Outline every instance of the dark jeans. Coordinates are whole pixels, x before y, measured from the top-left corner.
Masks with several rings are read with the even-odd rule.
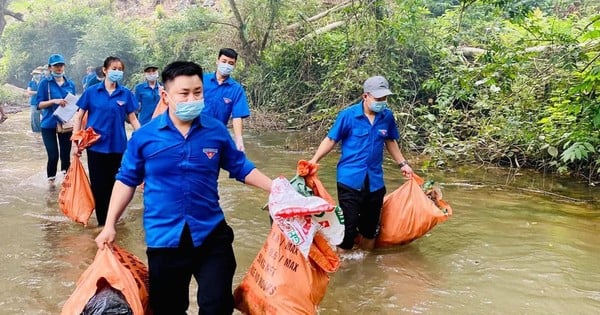
[[[47,167],[47,178],[53,178],[56,176],[59,157],[61,162],[61,170],[66,172],[70,165],[70,160],[71,142],[70,138],[73,132],[61,133],[57,133],[55,128],[42,128],[41,131],[42,139],[48,156]]]
[[[386,191],[385,187],[373,192],[369,192],[369,183],[367,178],[363,187],[360,191],[349,187],[338,182],[337,186],[339,205],[342,209],[344,216],[345,232],[343,242],[338,246],[343,249],[352,249],[354,244],[354,240],[359,233],[364,237],[368,239],[374,239],[377,235],[383,201]]]
[[[41,120],[41,115],[40,110],[37,109],[37,106],[30,106],[31,112],[31,128],[33,132],[41,132],[41,126],[40,128]]]
[[[233,302],[232,285],[236,264],[232,243],[234,238],[232,229],[223,220],[209,235],[202,245],[198,247],[193,247],[189,230],[187,224],[182,234],[180,248],[148,248],[147,252],[149,272],[150,294],[150,303],[154,315],[176,315],[185,314],[189,306],[189,287],[192,275],[198,284],[197,298],[200,315],[218,315],[233,314]]]
[[[95,212],[99,226],[105,225],[108,209],[113,187],[115,182],[115,177],[119,169],[121,163],[122,155],[121,153],[100,153],[87,149],[88,167],[91,187],[95,203]]]

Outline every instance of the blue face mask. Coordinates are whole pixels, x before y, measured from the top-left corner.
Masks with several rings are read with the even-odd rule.
[[[232,72],[234,70],[234,66],[227,63],[219,63],[217,67],[217,70],[224,76],[229,76]]]
[[[374,112],[377,113],[378,113],[384,110],[387,106],[387,101],[374,101],[369,105],[369,109]]]
[[[52,70],[51,74],[53,77],[58,78],[65,76],[64,75],[64,73],[57,73],[53,71]]]
[[[123,71],[117,70],[109,70],[108,73],[108,79],[113,82],[120,82],[123,78]]]
[[[179,119],[186,122],[191,121],[198,117],[202,111],[204,107],[204,100],[195,100],[197,101],[180,102],[176,104],[176,109],[174,113]]]

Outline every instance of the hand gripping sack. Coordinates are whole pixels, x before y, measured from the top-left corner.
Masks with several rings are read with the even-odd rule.
[[[327,191],[317,175],[318,168],[319,164],[313,164],[304,160],[300,160],[297,165],[297,175],[303,178],[305,186],[311,190],[309,191],[300,193],[306,196],[308,194],[320,197],[322,198],[332,205],[335,206],[334,211],[324,212],[317,214],[313,214],[312,218],[320,224],[321,228],[320,230],[331,245],[339,245],[343,240],[345,227],[344,222],[343,212],[341,208],[337,206],[335,201]],[[294,186],[297,191],[303,185],[297,185],[299,186]]]
[[[267,315],[284,314],[316,314],[317,307],[324,297],[329,280],[328,273],[335,272],[339,266],[340,260],[320,232],[316,234],[307,260],[300,252],[283,234],[276,224],[273,224],[271,231],[264,245],[250,266],[249,270],[240,284],[234,291],[235,308],[246,314],[252,315],[263,314]]]
[[[288,180],[283,177],[274,178],[269,197],[268,207],[271,217],[280,229],[292,243],[298,247],[303,255],[307,258],[315,234],[320,228],[320,224],[311,216],[325,212],[332,212],[335,207],[323,199],[316,196],[310,196],[306,197],[297,192]]]
[[[412,178],[397,189],[391,193],[385,196],[382,209],[380,231],[376,241],[376,247],[383,247],[410,243],[414,240],[424,235],[439,223],[446,221],[452,214],[452,209],[448,203],[442,200],[439,200],[435,202],[426,195],[421,186],[425,181],[414,173]]]
[[[138,315],[151,314],[149,307],[148,271],[145,265],[139,258],[114,244],[112,249],[107,247],[97,251],[94,261],[84,272],[77,281],[77,285],[75,290],[63,306],[61,315],[80,315],[84,309],[95,296],[104,293],[107,285],[121,293],[124,296],[127,303],[134,315]]]

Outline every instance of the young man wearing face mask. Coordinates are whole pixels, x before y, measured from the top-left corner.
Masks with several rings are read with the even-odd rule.
[[[412,177],[413,171],[399,149],[398,143],[399,135],[394,116],[391,110],[387,108],[387,97],[392,94],[387,80],[381,76],[374,76],[364,82],[361,102],[350,106],[339,113],[327,136],[322,141],[310,162],[316,164],[332,150],[337,143],[341,142],[341,155],[337,167],[337,186],[339,205],[343,211],[345,223],[345,234],[342,242],[337,248],[341,252],[353,249],[355,237],[361,236],[361,249],[372,250],[379,224],[381,209],[386,191],[383,175],[383,148],[385,147],[405,177]]]
[[[169,109],[134,132],[129,142],[116,178],[105,227],[96,238],[97,245],[101,250],[115,242],[116,224],[132,197],[137,186],[144,182],[144,224],[149,272],[150,302],[154,315],[186,314],[189,303],[189,287],[192,276],[197,280],[199,314],[233,314],[232,282],[236,266],[232,245],[233,232],[225,220],[224,214],[219,204],[218,181],[221,168],[228,171],[229,177],[270,192],[272,181],[257,169],[236,146],[224,125],[212,117],[200,113],[203,107],[202,67],[192,62],[177,61],[167,65],[162,73],[163,89],[160,94]]]
[[[150,121],[153,113],[160,99],[160,91],[161,86],[158,80],[159,75],[157,66],[151,65],[144,68],[144,82],[140,83],[135,86],[134,93],[138,101],[139,105],[138,119],[141,125],[143,125]]]
[[[236,51],[230,48],[221,48],[218,54],[217,63],[217,72],[204,74],[203,80],[204,84],[205,105],[204,113],[218,119],[226,125],[231,117],[236,148],[241,151],[245,151],[243,140],[243,124],[242,120],[250,115],[249,106],[244,88],[235,80],[230,76],[236,65],[238,55]]]

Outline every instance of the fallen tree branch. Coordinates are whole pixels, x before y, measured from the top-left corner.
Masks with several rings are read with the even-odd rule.
[[[338,21],[329,24],[323,27],[317,29],[301,38],[299,41],[307,40],[316,36],[327,32],[337,28],[345,24],[347,22],[343,21]]]
[[[341,3],[329,9],[311,17],[301,22],[297,22],[287,26],[285,29],[288,31],[293,31],[298,28],[304,23],[308,22],[312,22],[320,19],[332,13],[340,10],[351,5],[352,4],[352,0],[348,0],[346,1]]]

